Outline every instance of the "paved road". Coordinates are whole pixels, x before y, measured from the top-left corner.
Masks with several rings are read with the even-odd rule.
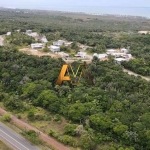
[[[13,131],[13,130],[9,128],[4,124],[1,122],[0,123],[0,139],[9,145],[15,150],[40,150],[39,148],[33,145],[25,139],[18,134]]]
[[[39,138],[46,142],[47,144],[53,147],[58,150],[69,150],[71,149],[65,146],[61,143],[54,139],[48,135],[42,132],[36,128],[21,120],[16,117],[17,116],[11,115],[11,121],[12,121],[18,126],[22,128],[26,128],[28,130],[33,130],[37,132],[40,132]],[[0,115],[3,115],[7,113],[5,110],[0,107]]]

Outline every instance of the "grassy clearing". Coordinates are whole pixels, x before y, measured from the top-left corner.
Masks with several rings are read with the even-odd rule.
[[[0,140],[0,150],[13,150],[9,147],[4,143]]]

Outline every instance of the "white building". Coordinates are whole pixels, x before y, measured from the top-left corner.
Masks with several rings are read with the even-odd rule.
[[[108,55],[106,54],[100,54],[94,53],[93,56],[94,58],[94,56],[101,60],[107,60],[108,59]]]
[[[129,52],[128,49],[122,48],[121,51],[123,53],[128,53]]]
[[[70,46],[73,42],[65,42],[64,45],[66,46]]]
[[[54,44],[52,45],[57,46],[61,46],[66,42],[63,40],[59,40],[52,43]]]
[[[122,57],[125,58],[128,62],[130,59],[134,59],[133,58],[131,54],[126,54]]]
[[[114,59],[115,63],[120,64],[122,63],[120,62],[127,61],[126,59],[122,58],[116,58]]]
[[[138,31],[139,34],[150,34],[150,31]]]
[[[11,35],[11,32],[7,32],[6,34],[7,36]]]
[[[112,54],[117,52],[117,50],[112,49],[108,49],[106,53],[112,55]]]
[[[110,55],[117,57],[122,57],[126,54],[124,53],[113,53]]]
[[[19,34],[20,30],[21,29],[19,29],[15,31],[17,31]]]
[[[94,53],[93,56],[95,56],[99,58],[99,59],[108,57],[108,55],[106,54],[100,54]]]
[[[44,45],[41,43],[33,43],[35,44],[31,44],[31,48],[34,49],[43,49]]]
[[[86,54],[87,56],[86,52],[79,52],[74,56],[81,58],[86,58]]]
[[[35,38],[38,36],[39,36],[37,32],[33,32],[30,34],[26,34],[29,36],[31,36]]]
[[[49,41],[47,39],[44,35],[41,39],[41,42],[46,43]]]
[[[37,32],[32,32],[32,30],[26,30],[26,33],[24,34],[28,34],[26,35],[31,36],[35,38],[39,35],[38,34]]]
[[[69,57],[69,54],[68,54],[64,52],[58,52],[58,56],[59,55],[62,57],[67,57],[65,58]]]
[[[48,48],[51,50],[51,51],[55,53],[56,52],[60,52],[60,47],[52,45]]]
[[[26,30],[26,34],[31,34],[32,32],[32,30]]]

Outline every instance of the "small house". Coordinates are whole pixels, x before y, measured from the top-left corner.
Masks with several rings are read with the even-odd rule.
[[[51,51],[55,53],[56,52],[60,52],[60,47],[52,45],[48,48],[51,50]]]
[[[11,35],[11,32],[7,32],[6,34],[7,36]]]
[[[75,57],[82,58],[86,58],[86,52],[78,52],[75,56]]]
[[[127,52],[128,54],[128,49],[123,48],[122,47],[121,52],[126,54]]]
[[[150,34],[150,31],[138,31],[139,34]]]
[[[115,63],[120,64],[122,63],[120,62],[127,61],[126,59],[122,58],[116,58],[114,59]]]
[[[103,61],[103,60],[107,60],[108,59],[108,55],[106,54],[100,54],[94,53],[93,56],[94,58],[94,56],[98,58]]]
[[[43,49],[44,45],[41,43],[33,43],[35,44],[31,44],[31,48],[34,49]]]
[[[120,57],[122,57],[126,54],[124,53],[113,53],[111,54],[117,58]]]
[[[57,46],[61,46],[66,42],[63,40],[59,40],[52,43],[54,44],[52,45]]]
[[[112,49],[108,49],[106,53],[112,55],[112,54],[118,52],[116,50]]]
[[[26,34],[31,34],[32,32],[32,30],[26,30]]]
[[[46,43],[48,42],[47,38],[44,36],[42,37],[41,38],[41,42]]]
[[[73,42],[65,42],[64,45],[66,46],[70,46]]]
[[[58,55],[61,55],[59,56],[63,57],[67,59],[69,56],[70,55],[64,52],[59,52]]]

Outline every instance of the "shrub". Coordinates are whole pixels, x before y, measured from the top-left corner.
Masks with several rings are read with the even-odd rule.
[[[76,131],[75,130],[77,127],[77,125],[73,124],[67,124],[64,129],[64,133],[71,136],[75,136],[76,135]]]
[[[60,115],[58,114],[56,114],[53,119],[53,120],[57,122],[61,122],[62,120]]]
[[[11,121],[11,117],[9,113],[7,113],[3,115],[2,119],[3,121],[10,122]]]
[[[34,116],[34,112],[33,111],[29,111],[27,116],[29,120],[33,120],[35,115]]]
[[[60,136],[58,140],[64,144],[67,145],[75,147],[77,147],[77,143],[76,140],[71,137],[72,136],[66,135],[62,135],[64,136]]]

